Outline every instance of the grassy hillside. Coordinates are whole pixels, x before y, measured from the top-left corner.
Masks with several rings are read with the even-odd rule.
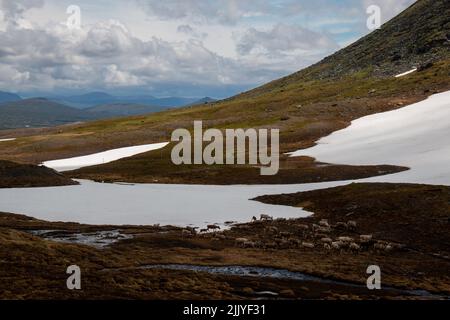
[[[450,52],[447,41],[436,40],[450,33],[450,26],[447,22],[449,2],[421,0],[375,32],[317,64],[290,76],[229,99],[213,103],[157,113],[149,115],[107,120],[57,128],[26,131],[5,132],[4,137],[20,137],[16,141],[0,145],[3,158],[37,163],[46,160],[82,155],[114,148],[139,144],[168,141],[173,130],[179,128],[192,128],[194,120],[204,120],[204,127],[226,128],[271,127],[280,128],[281,152],[291,151],[313,145],[317,139],[349,125],[350,121],[365,115],[394,109],[424,99],[434,93],[450,90]],[[220,168],[207,166],[175,167],[168,160],[169,148],[162,152],[158,151],[79,172],[79,177],[94,176],[107,180],[119,180],[149,182],[157,180],[180,181],[179,177],[187,177],[185,182],[193,178],[193,174],[200,176],[208,176],[211,183],[215,182],[224,170],[231,170],[235,167]],[[282,160],[281,169],[291,168],[290,175],[298,175],[305,167]],[[420,65],[427,67],[402,78],[394,78],[392,75]],[[157,173],[154,169],[155,159],[162,159]],[[321,172],[313,172],[314,180],[321,180]],[[431,46],[426,52],[415,49],[425,45]],[[399,52],[403,58],[393,61],[392,56]],[[252,174],[242,174],[244,183]],[[161,177],[161,172],[170,172],[171,176]],[[377,72],[390,69],[389,73]],[[315,167],[310,159],[309,166]]]
[[[154,112],[161,111],[168,108],[164,107],[154,106],[138,104],[126,103],[114,103],[112,104],[105,104],[99,105],[85,109],[84,110],[95,115],[99,115],[103,114],[105,118],[109,117],[128,116],[146,114]]]

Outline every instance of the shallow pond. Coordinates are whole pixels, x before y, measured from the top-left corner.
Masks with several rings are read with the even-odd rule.
[[[318,183],[314,184],[250,186],[246,185],[222,186],[187,185],[141,184],[115,184],[97,183],[89,181],[80,181],[82,185],[60,187],[0,189],[0,212],[18,213],[49,221],[77,222],[89,224],[132,225],[151,225],[156,224],[182,226],[192,225],[201,227],[210,224],[217,223],[221,226],[230,221],[241,222],[248,222],[253,217],[265,213],[275,217],[292,218],[304,217],[311,214],[299,208],[264,204],[256,201],[248,200],[261,195],[297,192],[342,185],[349,182]]]

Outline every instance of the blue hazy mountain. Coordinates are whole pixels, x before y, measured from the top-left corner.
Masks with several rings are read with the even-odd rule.
[[[48,96],[47,98],[60,103],[73,107],[82,109],[89,108],[101,105],[115,105],[119,104],[128,105],[133,104],[167,108],[184,106],[193,104],[202,99],[197,97],[192,98],[184,97],[169,97],[159,98],[149,95],[121,96],[116,96],[101,92],[91,92],[86,94],[63,97],[65,96],[52,97]]]
[[[57,103],[44,98],[34,98],[30,99],[27,99],[9,102],[0,103],[0,129],[7,129],[31,127],[44,127],[61,125],[69,123],[98,119],[100,115],[92,114],[85,111]]]
[[[0,92],[0,103],[10,102],[19,101],[21,100],[21,97],[15,94],[7,92],[1,91]]]

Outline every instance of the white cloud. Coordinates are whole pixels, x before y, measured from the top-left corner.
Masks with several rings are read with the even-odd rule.
[[[159,94],[176,90],[181,94],[231,86],[233,90],[254,86],[301,69],[337,49],[337,43],[344,43],[347,39],[334,40],[334,36],[349,29],[349,23],[354,23],[356,8],[365,26],[365,7],[367,0],[347,0],[352,4],[339,19],[331,19],[329,12],[335,10],[333,6],[325,7],[327,0],[317,0],[313,3],[303,0],[284,0],[280,1],[252,0],[247,1],[229,0],[206,1],[192,0],[136,0],[139,6],[125,6],[120,2],[97,2],[93,4],[86,0],[79,0],[83,22],[81,30],[69,30],[65,24],[65,6],[71,1],[39,0],[0,0],[0,63],[0,88],[13,91],[54,90],[65,88],[77,88],[84,90],[137,87],[141,90],[152,88]],[[385,8],[391,8],[396,14],[413,0],[372,0]],[[312,14],[315,10],[329,13],[312,16],[311,23],[300,26],[305,13]],[[100,18],[95,14],[104,7]]]
[[[274,55],[274,56],[289,52],[302,50],[309,51],[323,51],[328,52],[331,50],[336,50],[338,47],[336,43],[327,35],[312,31],[299,26],[295,26],[283,24],[279,24],[270,30],[266,31],[261,31],[251,28],[247,31],[239,41],[238,46],[238,50],[241,54],[246,55],[254,51],[261,50],[269,56]]]
[[[179,27],[178,25],[177,31],[181,33],[190,34],[194,33],[194,29],[189,25],[180,25]]]
[[[46,28],[24,29],[15,24],[9,26],[7,32],[0,32],[2,71],[5,76],[0,79],[0,86],[17,90],[52,90],[56,88],[109,88],[129,86],[153,87],[188,86],[207,86],[239,85],[247,87],[267,81],[286,73],[286,62],[278,67],[271,66],[269,59],[258,64],[256,60],[226,58],[206,48],[201,38],[194,35],[198,33],[194,28],[184,26],[181,31],[189,31],[192,36],[184,41],[170,42],[155,37],[148,40],[142,40],[133,36],[123,24],[113,19],[83,26],[81,30],[69,30],[63,22],[48,24]],[[23,19],[19,14],[16,19]],[[268,48],[273,49],[275,44]]]
[[[7,23],[12,24],[18,26],[22,23],[27,23],[23,21],[23,16],[24,12],[32,8],[38,8],[44,6],[44,0],[0,0],[0,7],[3,14],[3,18]]]
[[[271,7],[270,2],[262,0],[248,0],[244,1],[236,0],[221,0],[209,1],[187,0],[166,0],[162,1],[156,0],[136,0],[149,14],[162,19],[188,19],[193,22],[198,24],[216,22],[226,24],[234,24],[244,17],[260,16],[264,12],[268,12]]]

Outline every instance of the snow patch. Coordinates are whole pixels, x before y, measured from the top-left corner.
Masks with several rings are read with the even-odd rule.
[[[0,142],[4,142],[13,141],[17,139],[15,138],[8,138],[6,139],[0,139]]]
[[[290,156],[311,156],[322,162],[352,165],[379,165],[386,164],[410,167],[410,170],[390,175],[370,178],[359,181],[420,183],[446,185],[450,185],[450,91],[434,95],[423,101],[393,111],[371,115],[356,120],[347,128],[333,133],[319,140],[317,145],[311,148],[294,152]]]
[[[406,72],[399,74],[395,76],[397,78],[402,77],[417,71],[418,69],[416,68],[414,68]]]
[[[89,155],[57,160],[47,161],[41,164],[60,172],[74,170],[85,167],[109,163],[120,159],[151,151],[156,150],[163,148],[169,144],[169,142],[162,143],[158,143],[143,145],[122,148],[114,149],[102,152]]]

